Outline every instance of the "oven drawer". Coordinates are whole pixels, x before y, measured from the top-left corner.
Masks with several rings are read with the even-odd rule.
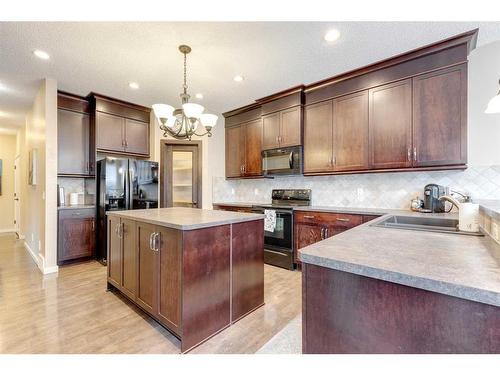
[[[295,223],[300,223],[322,225],[331,226],[348,229],[356,226],[362,224],[363,220],[363,216],[359,215],[336,213],[321,212],[309,211],[294,211],[294,217]]]

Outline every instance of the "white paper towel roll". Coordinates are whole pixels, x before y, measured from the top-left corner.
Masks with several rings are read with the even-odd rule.
[[[69,204],[72,205],[78,205],[79,203],[79,198],[78,200],[79,194],[77,193],[70,193],[70,200]]]
[[[472,203],[461,203],[459,210],[459,230],[463,231],[472,232],[479,232],[479,205]]]

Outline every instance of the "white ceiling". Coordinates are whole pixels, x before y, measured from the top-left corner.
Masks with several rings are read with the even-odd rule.
[[[189,44],[194,50],[188,57],[188,84],[193,100],[204,105],[208,111],[219,113],[247,104],[259,98],[301,83],[307,84],[349,70],[479,27],[478,46],[500,40],[500,22],[424,22],[254,22],[250,23],[166,22],[159,23],[67,22],[52,23],[48,22],[0,22],[0,127],[7,128],[20,125],[35,96],[40,79],[47,77],[57,79],[59,89],[82,95],[93,91],[147,106],[159,102],[178,104],[182,81],[182,56],[176,48],[181,44]],[[331,27],[341,31],[341,38],[332,45],[324,41],[323,36]],[[31,54],[34,49],[42,49],[52,56],[48,61],[39,60]],[[241,73],[246,79],[241,83],[234,82],[232,77]],[[140,90],[133,90],[128,87],[130,81],[139,82]],[[204,100],[193,99],[196,92],[204,93]]]

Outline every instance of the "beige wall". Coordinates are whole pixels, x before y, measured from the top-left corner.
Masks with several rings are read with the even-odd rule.
[[[2,191],[0,197],[0,233],[5,232],[14,231],[14,225],[14,162],[16,154],[16,135],[0,134],[0,158],[3,162],[2,171]]]
[[[57,197],[56,193],[57,185],[57,88],[56,81],[49,79],[43,79],[31,109],[26,118],[26,123],[19,133],[18,152],[21,158],[21,210],[20,233],[25,239],[26,246],[39,266],[43,273],[57,272]],[[38,151],[37,173],[37,185],[28,185],[29,152],[34,149]]]

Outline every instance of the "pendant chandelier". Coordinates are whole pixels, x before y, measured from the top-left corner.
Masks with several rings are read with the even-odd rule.
[[[182,105],[179,109],[167,104],[154,104],[152,107],[155,115],[159,122],[159,126],[163,133],[164,137],[170,136],[179,139],[186,139],[191,140],[192,135],[201,136],[207,135],[211,137],[211,129],[216,125],[218,116],[207,113],[203,113],[204,107],[199,104],[189,102],[190,96],[187,92],[186,67],[187,54],[191,52],[191,48],[186,45],[180,45],[179,50],[184,56],[184,72],[183,91],[180,95]]]

